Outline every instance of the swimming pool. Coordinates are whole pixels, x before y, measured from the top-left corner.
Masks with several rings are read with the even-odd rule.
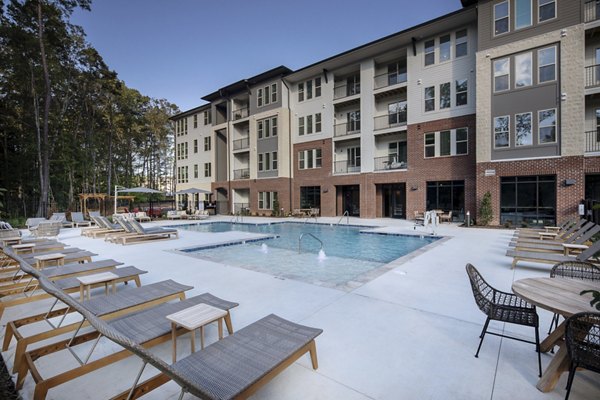
[[[224,252],[222,247],[180,249],[188,255],[221,263],[268,273],[278,277],[289,278],[331,287],[336,287],[353,282],[364,281],[364,275],[386,264],[439,239],[440,237],[369,233],[369,227],[319,224],[307,224],[288,222],[269,224],[258,224],[216,222],[188,225],[178,225],[177,228],[200,232],[224,232],[233,230],[263,234],[277,237],[228,247]],[[323,242],[323,253],[319,254]],[[299,243],[301,234],[303,240]]]

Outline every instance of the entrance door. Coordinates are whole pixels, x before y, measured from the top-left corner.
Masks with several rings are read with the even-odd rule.
[[[406,218],[405,212],[406,206],[406,187],[404,183],[399,184],[382,185],[383,205],[383,217],[398,218]]]
[[[342,186],[342,213],[347,211],[350,216],[360,216],[360,185],[350,185],[348,186]]]

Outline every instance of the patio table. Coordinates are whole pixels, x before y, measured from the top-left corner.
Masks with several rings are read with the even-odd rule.
[[[581,312],[593,312],[598,311],[590,305],[591,294],[580,296],[580,291],[593,289],[600,290],[600,285],[593,282],[559,277],[555,278],[528,278],[515,281],[512,286],[512,291],[520,297],[537,306],[567,318],[574,314]],[[548,352],[555,346],[560,346],[560,348],[544,371],[536,386],[541,392],[549,392],[554,389],[562,373],[569,370],[570,361],[564,341],[565,320],[540,344],[540,352]]]

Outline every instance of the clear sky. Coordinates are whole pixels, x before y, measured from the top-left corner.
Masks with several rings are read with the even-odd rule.
[[[219,0],[93,0],[91,12],[76,11],[71,22],[83,26],[89,42],[100,52],[106,62],[128,86],[137,89],[146,95],[167,100],[178,105],[182,111],[203,104],[201,97],[226,85],[281,65],[296,69],[461,8],[460,0]]]

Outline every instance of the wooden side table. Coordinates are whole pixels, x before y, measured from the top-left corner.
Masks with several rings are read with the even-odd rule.
[[[89,301],[90,297],[91,286],[95,284],[104,283],[105,285],[105,294],[108,295],[108,284],[111,283],[112,291],[114,294],[116,291],[116,287],[115,282],[119,277],[111,272],[104,272],[95,274],[78,277],[77,278],[80,283],[80,300],[83,301],[84,300],[86,291],[87,291],[87,298]]]
[[[537,233],[539,234],[541,240],[550,239],[555,239],[558,235],[557,233],[553,232],[541,232]]]
[[[191,351],[195,353],[195,332],[199,327],[200,331],[201,347],[204,350],[204,327],[209,324],[216,321],[218,322],[218,331],[219,339],[223,339],[223,320],[227,315],[227,311],[205,304],[196,305],[165,317],[171,322],[172,334],[172,345],[173,351],[172,358],[174,364],[176,361],[176,328],[180,326],[191,332]]]
[[[589,246],[581,244],[574,244],[564,243],[563,245],[562,243],[564,254],[564,255],[568,256],[569,255],[573,252],[574,253],[575,252],[579,253],[584,250],[588,249]]]
[[[3,244],[3,246],[16,244],[20,244],[22,239],[20,238],[22,237],[15,236],[17,237],[12,237],[0,238],[0,240]]]
[[[57,266],[65,265],[64,264],[64,262],[65,254],[61,253],[52,253],[50,254],[42,255],[38,256],[34,256],[38,269],[45,268],[46,264],[51,262],[55,262]]]
[[[36,245],[33,243],[27,243],[23,244],[16,244],[12,246],[12,247],[16,254],[18,254],[33,253]]]

